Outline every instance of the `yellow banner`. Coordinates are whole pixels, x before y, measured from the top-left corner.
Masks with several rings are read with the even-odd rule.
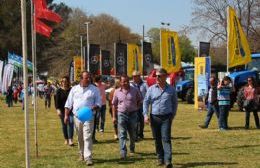
[[[162,68],[164,68],[169,72],[176,72],[180,70],[181,66],[181,57],[179,45],[178,35],[176,32],[163,29],[161,29],[161,52],[160,56],[161,64]]]
[[[79,56],[75,56],[73,57],[74,63],[74,81],[78,81],[79,82],[80,81],[81,67],[81,57]]]
[[[228,10],[228,14],[229,14],[227,26],[228,40],[228,51],[229,65],[227,66],[232,67],[249,63],[250,61],[251,63],[251,54],[249,45],[246,37],[244,33],[240,23],[233,8],[229,7]]]
[[[140,72],[141,74],[142,72],[142,57],[139,46],[135,44],[127,44],[127,74],[128,76],[132,76],[133,71],[136,70]]]

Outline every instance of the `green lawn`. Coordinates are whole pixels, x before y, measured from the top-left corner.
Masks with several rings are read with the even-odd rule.
[[[244,122],[244,113],[240,112],[232,111],[229,117],[229,123],[231,130],[224,132],[218,132],[216,117],[214,116],[209,129],[203,130],[197,126],[204,120],[205,112],[199,112],[194,110],[192,105],[189,105],[180,103],[176,117],[174,121],[172,133],[173,137],[173,163],[176,168],[201,167],[227,167],[254,168],[260,167],[260,130],[256,130],[253,120],[253,116],[251,116],[251,130],[243,130]],[[43,104],[43,100],[39,100],[38,126],[39,146],[39,157],[35,158],[33,118],[33,111],[30,105],[30,137],[31,167],[43,168],[75,168],[86,167],[84,163],[78,160],[77,146],[71,147],[65,146],[61,130],[60,122],[53,107],[49,112],[45,110]],[[156,167],[156,157],[154,153],[154,142],[151,137],[151,132],[149,126],[145,126],[145,137],[146,139],[136,144],[136,154],[125,161],[119,161],[119,143],[113,140],[113,130],[110,116],[107,114],[106,128],[104,133],[97,133],[97,139],[100,143],[94,144],[94,167],[124,167],[139,168],[137,167],[149,168]],[[0,166],[4,168],[25,167],[24,148],[24,114],[21,109],[21,103],[12,108],[7,108],[6,104],[0,99]]]

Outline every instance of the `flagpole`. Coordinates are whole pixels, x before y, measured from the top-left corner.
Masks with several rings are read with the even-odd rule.
[[[162,36],[161,38],[162,32],[162,27],[160,30],[160,65],[162,68],[162,43],[161,45],[162,41]]]
[[[24,116],[25,122],[24,120],[25,128],[25,154],[26,168],[30,168],[30,161],[29,154],[30,156],[29,143],[29,121],[28,102],[28,86],[27,61],[27,36],[26,17],[26,0],[21,0],[21,10],[22,36],[22,44],[23,62],[23,74],[24,92]]]
[[[229,28],[228,24],[230,24],[229,15],[229,5],[227,8],[227,69],[226,70],[228,74],[229,72],[229,56],[230,58],[229,53],[229,46],[228,48],[229,42],[229,34],[228,30],[229,32],[228,28]]]
[[[143,24],[143,32],[141,44],[141,48],[142,62],[141,61],[142,65],[142,74],[144,80],[144,47],[143,47],[145,32],[145,27]]]
[[[84,71],[85,70],[85,66],[84,62],[85,62],[83,54],[83,37],[84,36],[80,35],[81,49],[81,71]]]
[[[31,27],[32,45],[32,54],[33,72],[33,84],[34,92],[33,96],[34,114],[34,121],[35,139],[35,152],[37,158],[38,156],[38,140],[37,123],[37,93],[36,76],[37,71],[36,52],[36,41],[35,22],[35,11],[33,3],[33,0],[31,0]]]

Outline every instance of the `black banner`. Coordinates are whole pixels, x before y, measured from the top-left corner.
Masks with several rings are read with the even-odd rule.
[[[153,66],[152,61],[153,63],[152,57],[153,59],[152,52],[152,47],[151,43],[147,42],[143,42],[143,75],[148,75],[153,68]]]
[[[95,44],[90,44],[89,49],[89,71],[94,75],[100,75],[100,46]]]
[[[200,42],[199,45],[199,57],[205,57],[209,56],[210,48],[210,43],[208,42]]]
[[[115,55],[115,64],[116,76],[121,76],[119,75],[127,74],[127,44],[120,43],[116,43],[115,50],[116,50]]]
[[[71,61],[69,69],[69,77],[71,84],[74,80],[74,61]]]
[[[101,74],[104,75],[110,75],[111,66],[110,61],[110,52],[106,50],[102,50],[101,53]]]

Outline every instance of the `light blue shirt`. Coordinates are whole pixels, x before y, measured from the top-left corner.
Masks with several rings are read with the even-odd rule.
[[[131,86],[135,87],[136,88],[140,91],[142,96],[142,100],[143,100],[146,94],[148,87],[146,83],[142,81],[141,84],[138,84],[134,82],[131,82]]]
[[[162,115],[173,114],[173,118],[176,115],[177,107],[178,106],[177,95],[174,87],[170,85],[167,84],[163,91],[161,89],[157,83],[149,88],[148,89],[145,97],[143,103],[143,115],[147,117],[148,115],[149,105],[151,105],[151,114],[156,115]]]
[[[65,104],[65,108],[72,109],[73,109],[73,113],[76,117],[77,116],[77,112],[80,108],[85,107],[93,108],[91,107],[96,106],[97,106],[101,107],[102,101],[101,103],[101,98],[100,93],[98,88],[92,84],[90,84],[86,87],[83,87],[79,84],[73,87],[72,88]]]

